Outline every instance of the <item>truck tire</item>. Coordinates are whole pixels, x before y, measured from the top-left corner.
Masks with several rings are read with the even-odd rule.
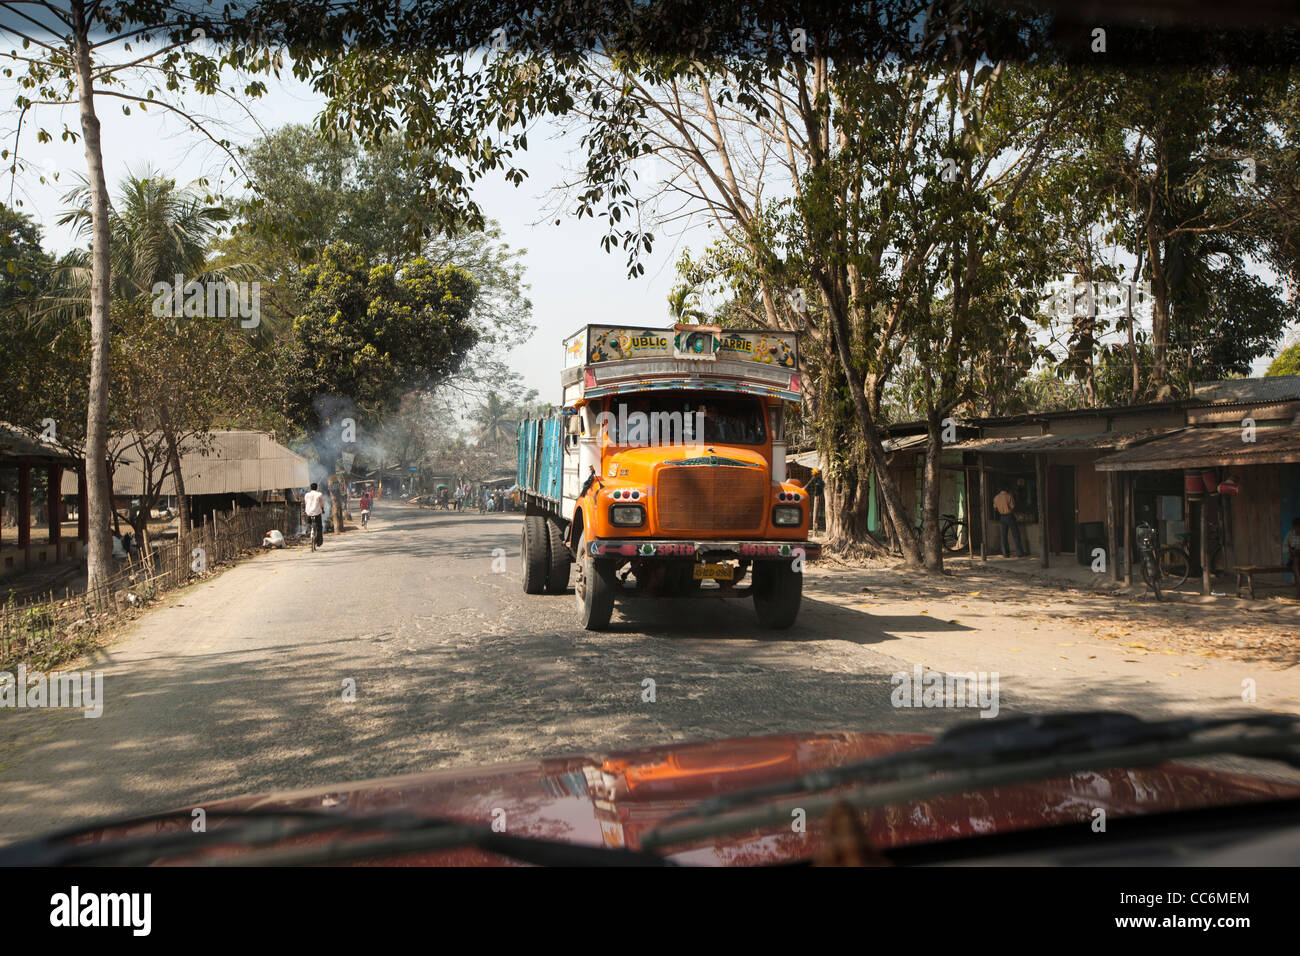
[[[548,535],[544,518],[539,515],[527,515],[524,520],[521,533],[521,558],[523,573],[523,590],[529,594],[538,594],[544,592],[549,561],[548,548]]]
[[[607,628],[612,614],[616,584],[612,562],[607,559],[595,559],[586,553],[586,539],[585,531],[579,539],[577,562],[579,566],[578,578],[575,587],[575,594],[581,622],[586,630],[599,631]]]
[[[559,594],[567,590],[569,584],[571,559],[565,539],[564,530],[556,519],[549,517],[545,519],[548,538],[548,553],[549,557],[545,589],[548,594]]]
[[[754,605],[760,626],[767,629],[780,630],[789,628],[797,617],[801,601],[803,575],[795,570],[788,561],[764,561],[753,564],[752,571]]]

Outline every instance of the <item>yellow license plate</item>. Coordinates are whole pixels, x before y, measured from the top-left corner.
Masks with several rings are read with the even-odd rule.
[[[727,564],[695,564],[693,571],[694,579],[712,579],[729,581],[733,579],[734,568]]]

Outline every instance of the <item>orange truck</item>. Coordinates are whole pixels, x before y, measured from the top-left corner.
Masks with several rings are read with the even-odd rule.
[[[800,606],[804,563],[820,556],[820,545],[808,541],[811,501],[801,482],[786,479],[785,412],[802,397],[797,334],[685,324],[663,329],[590,325],[566,339],[562,407],[548,418],[523,420],[519,425],[518,480],[525,509],[521,547],[524,591],[531,594],[565,592],[576,563],[575,597],[584,628],[605,630],[616,601],[662,597],[752,597],[760,626],[781,630],[794,624]]]

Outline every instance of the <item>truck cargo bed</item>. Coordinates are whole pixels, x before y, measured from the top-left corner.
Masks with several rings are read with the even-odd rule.
[[[518,433],[518,448],[517,481],[524,494],[538,497],[559,505],[562,491],[563,421],[559,416],[541,419],[526,419],[520,422]]]

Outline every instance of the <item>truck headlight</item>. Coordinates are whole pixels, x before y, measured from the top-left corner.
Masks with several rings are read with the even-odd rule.
[[[617,526],[633,527],[642,525],[644,521],[644,509],[639,505],[613,505],[610,509],[610,518],[612,523]]]
[[[778,526],[799,526],[802,522],[802,508],[793,506],[776,506],[773,511],[773,523]]]

